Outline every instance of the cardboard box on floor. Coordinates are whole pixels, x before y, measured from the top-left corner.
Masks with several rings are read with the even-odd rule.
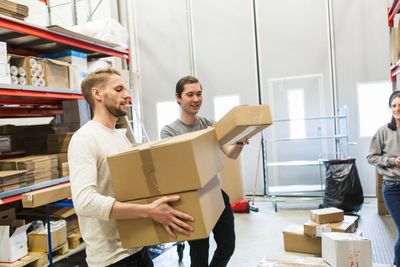
[[[319,237],[312,238],[312,237],[304,235],[303,225],[290,225],[283,231],[284,239],[284,247],[285,251],[293,252],[308,253],[312,254],[321,255],[321,238]]]
[[[270,112],[269,105],[254,105],[246,106],[237,106],[233,108],[224,116],[217,122],[213,126],[216,130],[217,138],[220,145],[227,145],[234,144],[238,142],[243,142],[256,134],[261,131],[265,128],[272,124],[272,120]]]
[[[67,198],[71,197],[71,191],[69,183],[65,183],[58,185],[26,193],[22,194],[22,204],[24,208],[33,208],[41,206]]]
[[[329,232],[346,232],[351,233],[355,232],[358,226],[358,217],[356,216],[352,216],[344,215],[344,220],[341,222],[325,224],[318,224],[310,220],[309,220],[305,223],[304,224],[304,234],[310,236],[316,236],[321,237],[322,233]]]
[[[384,202],[382,188],[383,179],[383,175],[379,174],[378,170],[376,170],[376,187],[377,205],[377,210],[379,215],[390,215]]]
[[[372,267],[372,256],[371,241],[364,238],[360,236],[355,234],[345,233],[324,233],[322,236],[322,258],[332,266],[353,266]]]
[[[24,225],[24,220],[15,220],[9,225],[0,225],[0,262],[14,262],[28,254],[27,237],[26,230],[29,228],[30,224]],[[12,226],[17,227],[14,233],[10,237],[10,227]]]
[[[169,204],[174,208],[188,214],[195,218],[194,222],[187,222],[194,227],[194,231],[188,236],[175,232],[177,235],[177,239],[173,239],[164,229],[163,225],[149,218],[126,220],[117,220],[117,224],[122,246],[126,248],[146,246],[155,245],[164,243],[200,239],[208,237],[210,233],[223,211],[225,207],[221,192],[219,181],[216,175],[212,180],[201,189],[173,194],[180,196],[180,200]],[[152,198],[142,199],[128,202],[126,203],[146,204],[151,203],[160,197],[154,197]]]
[[[28,232],[28,243],[29,251],[38,252],[47,252],[49,251],[48,247],[48,234],[38,234],[34,232],[30,232],[29,234]],[[58,247],[65,243],[67,240],[67,235],[66,226],[65,226],[61,228],[53,231],[51,231],[51,249],[53,250]]]
[[[130,151],[112,156],[107,158],[115,194],[118,201],[125,201],[186,191],[193,190],[201,188],[211,180],[223,167],[223,163],[214,128],[207,129],[173,137],[150,143],[143,144],[135,147]]]
[[[344,217],[344,211],[340,209],[332,207],[330,208],[319,209],[311,210],[310,213],[310,219],[314,222],[321,224],[339,222],[343,221]]]

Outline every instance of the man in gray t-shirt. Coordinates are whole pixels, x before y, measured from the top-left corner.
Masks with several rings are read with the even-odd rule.
[[[209,266],[208,261],[209,239],[204,239],[189,241],[191,262],[191,267],[223,267],[227,266],[228,262],[234,251],[235,245],[234,219],[228,196],[222,189],[222,193],[225,204],[225,208],[213,230],[214,238],[216,242],[217,246],[216,250]],[[194,77],[188,76],[179,80],[176,86],[176,99],[181,109],[181,113],[179,119],[170,124],[163,127],[161,131],[161,138],[166,138],[204,129],[214,124],[214,122],[205,118],[197,116],[202,103],[202,88],[200,82]],[[229,158],[236,159],[239,155],[244,145],[242,142],[234,145],[220,147],[221,149]]]

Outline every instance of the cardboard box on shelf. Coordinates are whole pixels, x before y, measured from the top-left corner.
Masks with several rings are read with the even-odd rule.
[[[309,220],[305,223],[304,224],[304,234],[311,236],[316,236],[321,237],[323,232],[343,232],[354,233],[358,226],[358,217],[356,216],[352,216],[344,215],[344,219],[342,222],[323,224],[318,224],[310,220]]]
[[[317,237],[313,238],[304,234],[303,227],[302,225],[290,225],[283,231],[284,241],[284,247],[285,251],[295,252],[308,253],[312,254],[321,255],[321,238]]]
[[[35,231],[28,233],[28,243],[29,251],[40,252],[47,252],[49,251],[48,240],[48,234],[43,234],[35,233]],[[64,244],[67,240],[67,235],[66,226],[56,230],[51,231],[51,249],[53,250],[58,247]]]
[[[333,266],[353,266],[372,267],[372,258],[371,241],[360,236],[355,234],[347,233],[324,233],[322,236],[322,258],[326,261]]]
[[[149,218],[126,220],[117,220],[117,224],[122,246],[126,248],[154,245],[171,242],[200,239],[208,237],[211,231],[215,225],[225,207],[218,178],[215,177],[201,189],[172,194],[180,196],[180,200],[169,204],[174,208],[188,214],[194,217],[194,222],[187,222],[195,228],[188,236],[175,232],[177,235],[177,239],[173,239],[164,229],[163,225]],[[160,197],[152,197],[128,202],[126,203],[146,204],[151,203]]]
[[[73,132],[69,132],[67,133],[63,133],[49,134],[47,137],[47,152],[51,154],[56,153],[67,153],[69,144],[71,138],[74,133]]]
[[[33,208],[57,201],[67,198],[71,197],[71,191],[69,183],[65,183],[58,185],[38,190],[22,194],[22,204],[24,208]]]
[[[231,109],[229,112],[213,125],[216,130],[217,138],[220,145],[225,145],[234,144],[237,142],[243,142],[256,134],[265,128],[272,124],[272,120],[270,112],[269,105],[252,105],[248,106],[242,105],[244,106],[237,106]]]
[[[51,59],[46,58],[44,62],[45,64],[45,76],[46,86],[56,88],[70,88],[69,79],[69,73],[71,65],[68,63],[62,61]]]
[[[11,79],[10,68],[9,64],[5,63],[0,63],[0,83],[9,84],[11,84]]]
[[[14,262],[28,254],[27,237],[26,231],[31,224],[21,225],[21,220],[15,220],[9,225],[0,225],[0,262]],[[10,227],[12,226],[17,227],[13,234],[10,237]]]
[[[6,64],[6,66],[8,62],[7,53],[7,43],[5,42],[0,42],[0,64]]]
[[[62,100],[62,105],[64,116],[64,123],[69,124],[68,126],[71,125],[72,127],[66,127],[71,131],[76,131],[81,126],[90,120],[91,120],[91,115],[90,108],[88,104],[85,100],[64,100],[63,102]],[[70,124],[79,124],[77,125],[72,125]]]
[[[319,209],[311,210],[310,213],[310,219],[315,222],[319,224],[321,224],[339,222],[343,221],[344,217],[344,211],[340,209],[332,207],[330,208]]]
[[[223,163],[214,128],[207,129],[165,139],[159,141],[143,144],[135,147],[130,151],[112,156],[107,158],[115,194],[118,201],[125,201],[161,195],[198,189],[201,188],[211,180],[223,167]]]

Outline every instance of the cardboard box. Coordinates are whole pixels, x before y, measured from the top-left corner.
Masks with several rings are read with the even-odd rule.
[[[70,88],[69,79],[69,69],[71,65],[68,63],[62,61],[51,59],[45,59],[44,64],[45,62],[45,74],[46,86],[56,88]]]
[[[5,42],[0,42],[0,64],[6,64],[8,63],[7,54],[7,43]]]
[[[310,211],[310,219],[314,222],[321,224],[329,223],[340,222],[344,220],[344,211],[340,209],[332,207],[330,208],[318,209]]]
[[[135,147],[130,151],[112,156],[107,158],[115,194],[118,201],[125,201],[192,190],[201,188],[209,182],[223,167],[223,163],[214,128],[207,129],[165,139],[150,143],[143,144]]]
[[[28,241],[29,251],[38,252],[47,252],[49,251],[48,246],[48,234],[41,234],[35,233],[35,231],[28,233]],[[66,226],[63,227],[57,230],[51,231],[51,249],[53,250],[58,247],[64,244],[67,240],[67,235]]]
[[[222,154],[224,165],[223,170],[218,174],[221,184],[222,188],[229,196],[231,204],[245,199],[245,195],[243,181],[242,173],[241,162],[240,158],[235,160],[228,157],[223,153]]]
[[[322,258],[332,266],[353,266],[372,267],[372,258],[371,241],[364,238],[355,234],[345,233],[324,233],[322,236]]]
[[[310,220],[309,220],[305,223],[304,224],[304,234],[310,236],[316,236],[321,237],[322,233],[329,232],[346,232],[351,233],[355,232],[358,226],[358,217],[356,216],[351,216],[345,215],[343,221],[341,222],[325,224],[318,224]]]
[[[329,267],[329,264],[324,261],[321,257],[307,257],[295,255],[281,254],[269,254],[259,265],[259,267],[295,267],[306,266],[311,267],[309,266],[316,267]]]
[[[58,185],[26,193],[22,194],[22,204],[24,208],[33,208],[37,207],[54,202],[67,198],[71,197],[71,191],[69,183],[64,183],[59,185]]]
[[[237,106],[232,109],[216,123],[212,126],[216,129],[217,138],[220,145],[227,145],[234,144],[238,142],[243,142],[256,134],[261,131],[268,126],[272,124],[272,120],[270,112],[269,105],[253,105],[251,106]]]
[[[194,217],[194,222],[187,222],[194,227],[194,231],[188,236],[176,232],[178,239],[173,239],[166,231],[163,225],[149,218],[126,220],[117,220],[117,224],[120,237],[123,248],[139,247],[144,246],[155,245],[163,243],[200,239],[208,237],[223,211],[225,207],[218,178],[214,177],[209,183],[202,188],[197,190],[172,194],[180,196],[180,200],[169,204],[174,208],[188,214]],[[159,197],[143,199],[128,202],[128,203],[143,204],[153,203]]]
[[[377,205],[378,213],[379,215],[384,216],[389,215],[390,217],[390,214],[386,207],[385,202],[383,201],[378,201]]]
[[[301,225],[290,225],[283,231],[284,241],[284,247],[285,251],[295,252],[308,253],[312,254],[321,255],[321,238],[319,237],[312,238],[312,237],[304,235],[303,226]]]
[[[16,219],[16,214],[14,206],[13,208],[8,209],[1,211],[0,212],[0,223],[6,223],[11,222]]]
[[[11,80],[10,67],[8,63],[0,63],[0,83],[9,84],[11,84]]]
[[[30,224],[19,226],[18,220],[16,224],[12,223],[13,227],[18,227],[10,237],[10,225],[0,225],[0,262],[13,262],[27,255],[28,253],[27,239],[26,230],[29,228]]]

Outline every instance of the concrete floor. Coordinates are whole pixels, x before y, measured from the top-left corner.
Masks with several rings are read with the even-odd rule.
[[[321,201],[317,199],[307,199],[293,198],[279,199],[283,202],[278,202],[278,212],[275,212],[272,204],[270,200],[259,197],[256,201],[255,206],[259,208],[259,212],[252,212],[249,214],[235,214],[235,228],[237,239],[235,252],[230,261],[228,266],[236,267],[247,266],[258,266],[263,257],[269,254],[278,253],[284,253],[282,231],[290,224],[303,224],[309,217],[309,210],[318,208]],[[372,240],[373,262],[391,264],[393,257],[393,246],[397,235],[397,231],[390,217],[377,215],[376,198],[367,198],[360,213],[360,219],[359,230],[364,233],[363,235]],[[182,264],[178,262],[178,256],[175,245],[167,250],[161,255],[154,259],[155,267],[190,267],[189,247],[187,243]],[[212,240],[210,244],[210,254],[212,254],[215,248],[215,244]]]

